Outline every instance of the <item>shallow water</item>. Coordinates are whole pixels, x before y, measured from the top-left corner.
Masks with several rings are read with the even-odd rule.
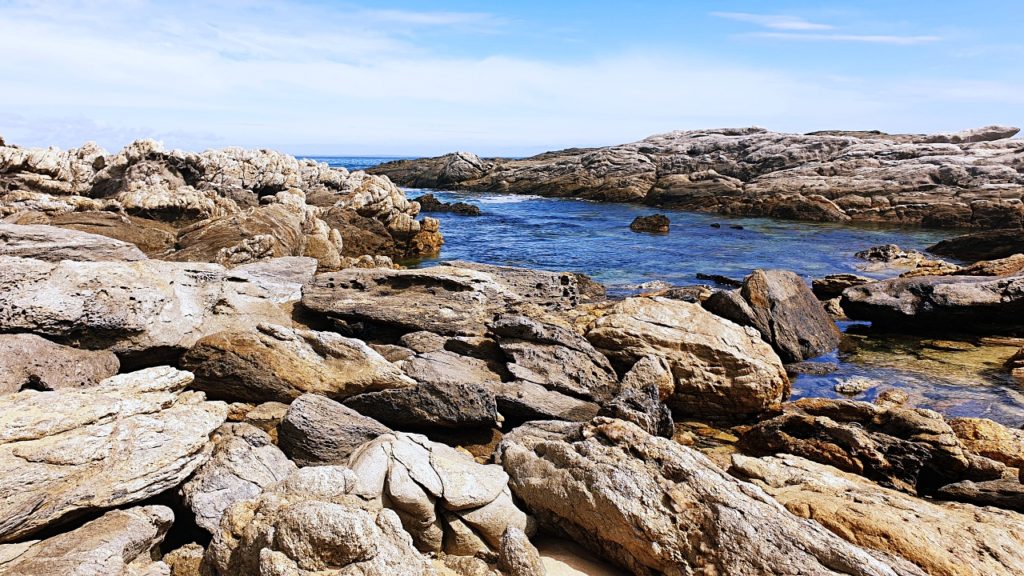
[[[660,281],[675,285],[707,283],[696,278],[697,273],[718,274],[741,279],[756,267],[789,269],[809,279],[843,271],[881,278],[896,272],[865,272],[853,253],[875,245],[893,243],[918,250],[950,236],[952,232],[888,226],[855,226],[785,221],[763,218],[734,218],[644,206],[486,193],[407,190],[410,199],[430,191],[446,202],[461,201],[480,206],[483,215],[474,217],[443,213],[429,214],[439,219],[446,242],[439,257],[409,264],[426,267],[443,261],[460,260],[552,270],[584,272],[606,285],[611,296],[621,297],[643,290],[642,283]],[[844,397],[871,400],[886,386],[905,389],[915,405],[935,409],[947,415],[987,417],[1015,427],[1024,425],[1024,392],[1000,367],[1014,347],[979,347],[976,351],[938,353],[924,345],[919,337],[850,336],[844,349],[817,360],[836,362],[839,370],[825,376],[799,375],[793,381],[794,397]],[[664,235],[633,233],[628,226],[635,216],[664,212],[671,220],[671,231]],[[845,397],[834,390],[836,383],[852,378],[869,378],[877,384],[859,395]],[[386,159],[321,159],[331,164],[361,169]]]

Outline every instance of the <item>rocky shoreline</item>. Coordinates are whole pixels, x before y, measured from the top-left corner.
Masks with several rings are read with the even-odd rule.
[[[371,168],[370,173],[384,175],[401,186],[453,190],[500,192],[647,204],[739,216],[757,216],[831,222],[886,222],[948,228],[1020,228],[1024,214],[1024,140],[1012,139],[1018,128],[992,126],[952,134],[894,135],[877,132],[821,132],[803,135],[771,132],[761,128],[746,128],[672,132],[617,146],[554,151],[523,159],[481,158],[466,151],[433,158],[394,161]]]
[[[903,278],[878,281],[849,274],[819,279],[812,286],[791,271],[758,269],[728,290],[672,288],[612,301],[584,275],[453,261],[427,269],[404,269],[393,260],[431,253],[441,246],[440,227],[386,177],[335,169],[268,151],[167,152],[141,141],[112,156],[89,145],[67,152],[0,146],[0,544],[0,576],[306,576],[405,575],[528,576],[578,574],[536,544],[553,538],[578,544],[606,569],[635,574],[1012,575],[1024,573],[1024,431],[981,418],[950,418],[923,408],[896,386],[883,386],[871,401],[791,397],[789,370],[842,344],[834,318],[843,313],[905,331],[962,328],[1016,335],[1023,301],[1024,255],[954,266],[889,246],[869,251],[882,264],[908,267]],[[972,154],[975,146],[1004,150],[1019,144],[944,144]],[[871,139],[915,147],[934,144],[872,135]],[[1005,371],[1020,370],[1020,353],[1007,357]],[[862,139],[857,134],[813,138]]]

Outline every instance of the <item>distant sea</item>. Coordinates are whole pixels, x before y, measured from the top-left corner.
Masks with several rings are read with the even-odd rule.
[[[300,159],[310,159],[319,162],[323,162],[332,167],[343,167],[351,171],[359,170],[363,170],[376,165],[394,160],[407,159],[412,157],[394,156],[299,156]]]

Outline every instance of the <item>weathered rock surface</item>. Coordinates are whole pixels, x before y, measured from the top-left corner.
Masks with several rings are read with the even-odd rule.
[[[298,470],[282,481],[270,486],[257,498],[236,503],[226,511],[204,557],[203,572],[205,576],[264,576],[272,574],[299,576],[381,576],[399,574],[413,576],[433,576],[434,572],[427,560],[418,554],[395,513],[353,493],[358,481],[350,470],[339,467],[312,467]]]
[[[301,297],[302,286],[312,281],[318,269],[317,259],[307,257],[283,257],[259,261],[237,266],[229,270],[228,277],[234,279],[241,279],[256,285],[265,290],[273,301],[283,303],[298,301]]]
[[[158,560],[160,544],[174,519],[172,511],[164,506],[145,506],[122,510],[114,510],[71,531],[39,541],[29,541],[17,544],[0,544],[0,576],[46,576],[63,575],[86,576],[162,576],[168,574],[168,566]]]
[[[280,448],[292,460],[300,466],[347,464],[350,456],[358,447],[378,437],[392,432],[388,427],[341,404],[328,398],[313,394],[306,394],[293,401],[279,427],[278,434]]]
[[[959,236],[938,242],[927,249],[930,253],[968,261],[972,261],[1003,258],[1024,252],[1024,229],[1016,227],[1005,229],[977,232]]]
[[[156,258],[164,257],[174,251],[177,234],[177,230],[173,225],[155,220],[113,212],[99,211],[55,213],[49,214],[37,211],[22,211],[10,215],[2,220],[14,224],[37,225],[48,225],[103,236],[134,245],[149,257]]]
[[[23,389],[50,390],[93,386],[118,372],[120,364],[116,356],[108,351],[90,351],[57,344],[38,336],[30,334],[0,334],[0,394],[17,392]]]
[[[663,234],[668,233],[670,228],[670,221],[668,217],[662,214],[655,214],[653,215],[636,217],[630,224],[630,229],[636,232],[660,233]]]
[[[170,576],[201,576],[201,566],[203,557],[205,553],[204,547],[194,542],[190,542],[165,554],[161,560],[170,568]]]
[[[899,272],[901,277],[940,275],[957,272],[960,266],[938,259],[934,259],[917,250],[905,250],[894,244],[887,244],[873,247],[857,252],[855,256],[868,262],[859,267],[863,270],[873,272]]]
[[[414,385],[413,381],[363,342],[334,333],[289,328],[272,324],[260,324],[253,330],[219,332],[200,339],[182,358],[182,366],[196,374],[194,387],[205,391],[212,397],[232,400],[289,402],[305,393],[313,393],[339,399],[363,392]]]
[[[499,413],[512,425],[533,420],[553,420],[586,421],[596,416],[600,408],[598,404],[554,391],[537,384],[526,381],[517,381],[507,382],[491,381],[484,384],[495,398]]]
[[[873,279],[854,274],[843,273],[828,275],[822,278],[812,280],[812,291],[819,300],[829,300],[833,298],[840,297],[845,289],[853,286],[857,286],[874,281]]]
[[[934,576],[1011,575],[1024,571],[1024,516],[999,510],[955,504],[938,504],[880,487],[858,476],[793,456],[754,458],[734,455],[732,472],[754,482],[797,516],[812,519],[853,544],[905,558]]]
[[[989,333],[1020,330],[1024,325],[1024,275],[1002,277],[934,276],[886,280],[849,288],[843,293],[842,308],[851,319],[870,320],[874,324],[900,331],[939,330],[980,331]]]
[[[950,135],[894,135],[866,132],[829,132],[805,135],[777,133],[758,128],[679,131],[656,135],[634,143],[595,149],[566,149],[523,159],[465,160],[465,154],[393,162],[374,167],[370,172],[386,175],[403,186],[567,196],[609,201],[631,201],[733,215],[769,216],[827,221],[885,221],[945,227],[971,226],[981,228],[1020,227],[1024,178],[1018,170],[1024,151],[1024,141],[999,138],[1016,128],[987,128]]]
[[[447,203],[442,201],[432,194],[425,194],[411,200],[419,203],[422,212],[444,212],[453,213],[466,216],[477,216],[481,215],[481,211],[479,207],[468,203],[462,202]]]
[[[83,514],[141,501],[161,493],[183,482],[210,454],[209,434],[225,420],[227,409],[223,403],[205,402],[202,393],[183,391],[192,379],[191,374],[165,366],[112,377],[93,388],[46,392],[26,391],[0,397],[0,542],[10,542]]]
[[[648,356],[662,357],[668,362],[675,380],[672,394],[665,401],[677,414],[732,421],[746,419],[776,408],[789,394],[789,383],[780,359],[753,329],[744,328],[716,316],[695,304],[660,298],[631,298],[615,304],[589,328],[585,336],[597,349],[622,366],[630,366]]]
[[[192,478],[182,486],[181,491],[185,505],[195,514],[196,524],[211,533],[218,529],[221,517],[226,509],[235,502],[254,498],[260,494],[265,486],[283,479],[297,468],[272,442],[269,435],[248,423],[224,424],[212,436],[214,447],[210,459],[197,468]]]
[[[616,418],[634,423],[648,434],[672,438],[675,430],[670,409],[660,401],[658,387],[652,383],[644,386],[624,386],[621,392],[609,402],[601,407],[598,415]]]
[[[840,341],[840,331],[803,280],[792,272],[781,270],[756,270],[745,278],[738,292],[717,292],[702,303],[703,307],[714,313],[742,325],[755,327],[779,355],[784,362],[797,362],[822,355],[835,349]]]
[[[226,281],[229,275],[220,265],[201,263],[190,264],[145,260],[134,262],[70,262],[50,263],[32,259],[0,256],[0,325],[4,330],[31,332],[85,348],[108,348],[123,359],[140,359],[150,363],[176,360],[178,355],[203,336],[235,327],[263,322],[289,324],[291,319],[260,286],[244,281]]]
[[[899,569],[842,540],[815,523],[793,516],[761,490],[731,478],[700,453],[668,439],[650,436],[631,423],[599,418],[588,424],[539,422],[520,427],[504,438],[497,457],[509,475],[513,492],[537,518],[540,524],[568,536],[636,574],[651,576],[658,574],[918,574],[922,572]]]
[[[1005,478],[1001,479],[974,482],[966,480],[944,486],[936,492],[935,497],[941,499],[969,503],[979,506],[994,507],[1020,512],[1024,512],[1024,485],[1016,478]]]
[[[498,413],[494,397],[483,385],[467,383],[422,383],[414,386],[376,392],[369,392],[350,397],[344,401],[345,405],[390,427],[401,430],[458,429],[494,426],[498,424]]]
[[[953,418],[947,422],[965,449],[971,452],[1002,463],[1008,466],[1016,468],[1024,468],[1024,430],[1009,428],[991,420],[983,418]]]
[[[103,236],[45,225],[0,224],[0,255],[24,257],[54,262],[62,260],[89,261],[133,261],[146,259],[146,255],[134,245]]]

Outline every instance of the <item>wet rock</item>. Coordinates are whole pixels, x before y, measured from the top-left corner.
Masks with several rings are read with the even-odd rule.
[[[947,422],[965,449],[971,452],[997,461],[1014,468],[1024,468],[1024,430],[1009,428],[991,420],[983,418],[953,418]]]
[[[1004,365],[1010,372],[1013,377],[1019,381],[1024,381],[1024,346],[1007,359]]]
[[[660,298],[630,298],[615,304],[587,330],[587,339],[614,362],[628,367],[647,356],[660,356],[668,362],[675,380],[674,392],[665,402],[677,414],[732,421],[741,420],[762,414],[777,407],[789,393],[789,383],[780,359],[753,329],[746,329],[718,317],[693,304]]]
[[[565,533],[577,542],[637,574],[707,573],[726,574],[918,574],[897,569],[839,538],[818,525],[791,515],[763,492],[728,476],[699,452],[666,439],[648,435],[629,422],[599,418],[588,424],[537,422],[519,428],[504,437],[497,457],[510,476],[510,487],[543,526]]]
[[[445,203],[432,194],[425,194],[411,200],[419,203],[422,212],[440,212],[453,213],[465,216],[477,216],[481,215],[481,211],[479,207],[465,202]]]
[[[739,324],[756,328],[785,362],[797,362],[822,355],[833,350],[838,346],[841,333],[802,279],[794,273],[782,270],[756,270],[746,278],[738,292],[717,292],[702,304],[705,309]]]
[[[927,248],[928,252],[943,256],[969,261],[987,260],[1004,258],[1020,253],[1024,253],[1024,230],[1018,227],[1013,228],[972,233],[941,241]]]
[[[837,363],[831,362],[803,361],[803,362],[787,364],[785,367],[788,374],[826,375],[837,371],[839,367]]]
[[[71,531],[37,541],[0,545],[0,576],[50,576],[61,574],[80,576],[139,576],[167,574],[168,566],[159,560],[159,547],[174,519],[173,511],[163,506],[144,506],[121,510],[114,510]]]
[[[57,344],[38,336],[30,334],[1,334],[0,339],[0,365],[3,369],[0,373],[0,394],[14,393],[24,389],[47,390],[93,386],[118,372],[120,364],[116,356],[108,351],[90,351]]]
[[[94,388],[45,392],[25,391],[0,397],[0,542],[16,541],[47,527],[66,522],[77,516],[142,501],[177,486],[210,456],[209,434],[226,419],[226,405],[216,402],[205,402],[202,393],[183,391],[192,379],[192,375],[166,366],[110,377]]]
[[[669,232],[670,224],[669,218],[662,214],[655,214],[653,215],[636,217],[630,224],[630,229],[635,232],[643,232],[665,234]]]
[[[268,434],[248,424],[224,424],[211,437],[214,444],[213,452],[209,460],[197,468],[191,479],[182,486],[181,493],[185,504],[195,515],[197,525],[211,533],[218,529],[222,514],[232,503],[257,497],[267,485],[280,481],[290,474],[297,467],[272,442]]]
[[[866,277],[854,274],[843,273],[841,274],[832,274],[812,281],[812,290],[815,296],[820,300],[824,301],[841,296],[844,290],[850,287],[865,284],[875,280]]]
[[[345,405],[390,427],[401,430],[458,429],[494,426],[499,420],[494,397],[483,385],[466,383],[449,383],[443,384],[424,383],[413,386],[397,389],[365,393],[350,397],[344,401]]]
[[[399,369],[379,355],[363,342],[334,333],[295,329],[273,324],[258,324],[255,330],[220,332],[200,339],[182,358],[182,365],[196,374],[195,388],[205,391],[213,397],[235,400],[288,402],[305,393],[315,393],[338,399],[364,392],[414,385],[413,381],[403,375]]]
[[[736,455],[733,459],[732,473],[749,479],[767,492],[795,515],[812,519],[853,544],[909,560],[931,575],[966,576],[978,574],[1007,575],[1019,573],[1024,567],[1024,516],[1010,512],[957,504],[939,504],[880,487],[855,475],[793,456],[754,458]]]
[[[882,384],[880,381],[869,378],[853,376],[848,378],[843,379],[836,383],[833,389],[841,394],[852,396],[858,395]]]
[[[225,513],[204,558],[202,571],[209,576],[260,576],[268,574],[310,575],[315,574],[400,574],[412,576],[426,576],[434,574],[427,560],[418,554],[395,513],[381,508],[379,502],[369,501],[353,493],[358,481],[349,469],[338,467],[301,468],[282,481],[270,486],[257,498],[235,503]]]
[[[720,286],[724,286],[736,288],[742,287],[742,282],[728,277],[716,274],[707,274],[698,272],[695,276],[698,280],[708,280]]]
[[[390,429],[374,419],[364,416],[341,404],[325,397],[313,394],[305,394],[292,402],[278,429],[279,445],[283,452],[292,460],[300,466],[347,464],[350,456],[358,447],[380,436],[391,433]]]
[[[0,255],[24,257],[54,262],[64,260],[87,261],[133,261],[146,259],[146,255],[134,245],[98,235],[50,226],[5,224],[0,223]]]

